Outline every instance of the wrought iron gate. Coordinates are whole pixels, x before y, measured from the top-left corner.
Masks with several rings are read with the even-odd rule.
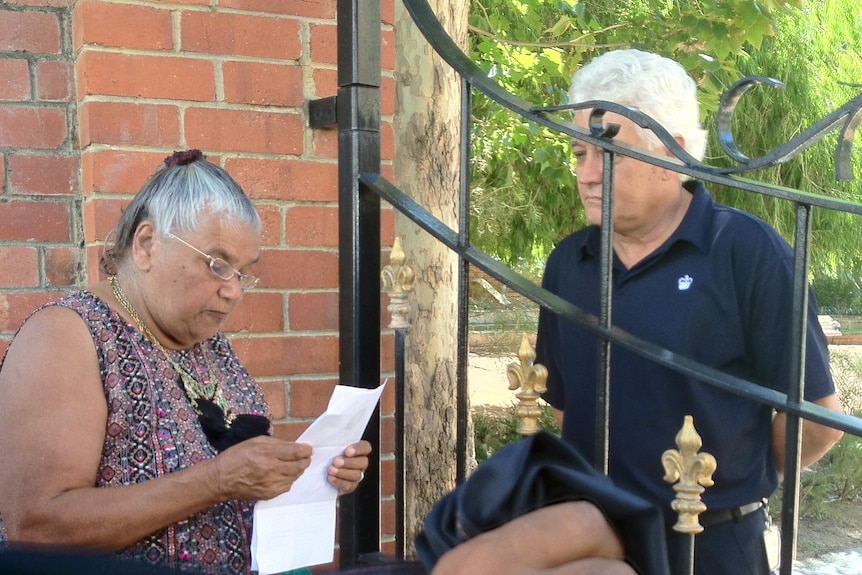
[[[379,326],[380,310],[380,216],[381,198],[459,255],[458,398],[458,480],[464,480],[466,455],[466,310],[467,264],[475,266],[536,303],[597,334],[605,347],[613,343],[669,368],[788,413],[787,466],[784,474],[782,575],[790,575],[796,547],[796,526],[800,472],[798,462],[802,417],[862,436],[862,419],[835,413],[802,400],[808,266],[812,209],[827,209],[862,215],[862,205],[745,180],[734,175],[786,162],[833,129],[842,128],[836,156],[837,178],[849,178],[852,138],[862,118],[862,96],[855,98],[777,150],[751,161],[737,152],[729,129],[731,113],[740,96],[754,83],[766,79],[750,79],[737,85],[725,98],[718,126],[726,153],[740,164],[737,168],[714,168],[681,155],[683,165],[619,145],[599,124],[586,133],[555,117],[555,108],[538,108],[508,93],[486,76],[449,38],[425,0],[401,0],[432,47],[462,77],[462,175],[459,196],[459,230],[450,229],[380,175],[380,6],[377,0],[338,0],[338,96],[309,102],[311,127],[338,125],[339,169],[340,379],[360,386],[376,387],[380,380]],[[522,117],[605,150],[605,166],[612,166],[614,154],[623,154],[709,182],[782,199],[796,204],[793,345],[788,359],[794,367],[791,390],[785,395],[710,368],[614,328],[610,323],[610,299],[606,297],[605,308],[598,318],[543,290],[471,245],[467,224],[471,90],[476,90]],[[380,560],[380,478],[378,461],[372,461],[365,481],[356,494],[341,501],[340,561],[343,568]],[[396,327],[396,546],[398,559],[404,553],[403,476],[403,328]],[[601,107],[649,125],[650,119],[609,103]],[[368,437],[379,454],[379,417],[370,423]],[[604,234],[602,253],[611,258],[610,237]],[[603,379],[609,367],[606,355],[598,376]],[[605,197],[609,196],[611,178],[605,174]],[[602,458],[606,461],[606,440],[602,438]],[[599,405],[597,413],[606,413],[606,405]],[[610,285],[607,271],[601,285]]]

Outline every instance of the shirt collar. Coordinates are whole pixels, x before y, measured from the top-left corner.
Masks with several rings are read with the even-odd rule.
[[[710,215],[714,205],[714,200],[701,181],[690,180],[683,183],[683,187],[693,195],[691,203],[683,219],[678,227],[665,242],[655,253],[662,253],[678,241],[687,241],[704,253],[709,252],[712,222]],[[587,258],[598,257],[600,250],[600,226],[590,225],[583,237],[578,250],[578,259],[582,261]]]

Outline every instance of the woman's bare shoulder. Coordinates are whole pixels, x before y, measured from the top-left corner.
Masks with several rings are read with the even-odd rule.
[[[74,310],[58,305],[49,305],[36,310],[22,325],[9,346],[0,371],[0,396],[8,395],[10,386],[26,394],[37,393],[50,389],[55,393],[62,393],[65,383],[72,389],[80,389],[84,377],[96,384],[100,384],[98,361],[92,336],[83,318]],[[20,390],[24,383],[30,390]]]

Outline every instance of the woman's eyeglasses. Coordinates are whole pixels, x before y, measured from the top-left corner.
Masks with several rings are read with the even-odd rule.
[[[217,277],[225,281],[229,281],[234,275],[238,276],[240,287],[244,290],[253,288],[260,282],[258,277],[241,273],[231,266],[228,262],[221,258],[215,258],[190,244],[172,233],[167,233],[168,237],[177,240],[207,258],[211,272]]]

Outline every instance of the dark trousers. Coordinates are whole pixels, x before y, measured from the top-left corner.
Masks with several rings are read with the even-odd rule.
[[[710,526],[701,533],[695,536],[695,575],[770,575],[763,538],[765,523],[765,510],[759,509],[740,518]],[[679,549],[680,537],[669,532],[668,537],[668,550],[672,575],[688,575],[679,573]]]

